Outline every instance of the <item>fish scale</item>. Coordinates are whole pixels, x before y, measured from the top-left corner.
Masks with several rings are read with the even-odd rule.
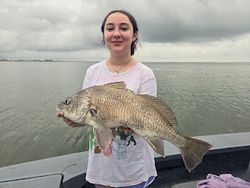
[[[140,132],[144,135],[155,133],[157,134],[151,136],[159,136],[164,139],[173,140],[171,141],[177,143],[182,146],[184,144],[180,144],[179,137],[174,135],[175,131],[168,130],[168,129],[172,129],[166,126],[168,123],[165,118],[161,116],[152,108],[148,105],[144,103],[139,103],[135,101],[141,100],[136,98],[124,97],[124,93],[119,90],[112,88],[108,88],[104,91],[97,87],[97,91],[93,90],[94,93],[97,93],[98,98],[92,100],[97,101],[96,105],[100,107],[104,107],[102,112],[111,112],[108,114],[100,114],[101,117],[109,123],[109,120],[112,119],[112,123],[114,123],[116,119],[118,124],[122,123],[128,126],[136,131]],[[126,109],[128,111],[129,108],[131,110],[134,118],[126,118],[130,113],[125,113]],[[133,109],[137,109],[138,106],[140,106],[139,108],[144,110],[146,112],[138,111],[139,110],[134,111]],[[104,101],[110,101],[106,104],[98,101],[102,101],[105,99]],[[129,104],[124,101],[128,101],[133,100]],[[148,121],[148,119],[151,119],[151,122],[155,122],[153,124]],[[125,109],[122,105],[126,104]],[[117,109],[117,111],[113,111],[112,109]],[[110,119],[106,119],[105,117],[110,117]],[[125,120],[130,119],[130,122]],[[165,136],[169,134],[170,136]],[[138,120],[136,124],[136,120]],[[167,128],[167,132],[166,129],[165,127]]]

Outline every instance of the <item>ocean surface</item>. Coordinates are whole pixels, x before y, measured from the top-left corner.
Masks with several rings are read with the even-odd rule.
[[[84,128],[72,128],[66,125],[62,120],[57,118],[55,108],[57,103],[63,100],[68,96],[80,90],[86,69],[95,62],[36,62],[26,61],[20,62],[2,61],[0,64],[0,167],[13,164],[82,151],[87,149],[88,131]],[[178,130],[185,135],[190,136],[240,132],[250,131],[250,63],[165,63],[144,63],[152,68],[156,75],[158,87],[158,94],[159,98],[170,106],[176,115],[178,122]]]

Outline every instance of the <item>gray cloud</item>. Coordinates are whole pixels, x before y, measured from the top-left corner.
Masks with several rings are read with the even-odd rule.
[[[92,57],[97,52],[96,56],[103,56],[101,40],[102,38],[100,28],[101,23],[104,17],[110,10],[117,9],[125,9],[132,13],[138,21],[140,33],[139,34],[141,42],[145,43],[153,49],[155,44],[161,43],[166,44],[163,48],[171,46],[182,43],[202,44],[206,45],[206,43],[227,40],[235,40],[250,33],[250,24],[249,20],[250,14],[248,7],[250,7],[250,1],[246,0],[187,0],[183,1],[179,0],[118,0],[94,0],[90,1],[84,0],[75,0],[71,2],[64,0],[10,0],[0,0],[0,56],[6,56],[17,55],[22,53],[32,55],[33,52],[39,54],[51,54],[60,53],[61,58],[63,53],[71,53],[74,55],[85,54],[87,58],[90,53]],[[70,56],[68,54],[64,57]]]
[[[72,5],[65,1],[54,1],[54,3],[49,1],[20,1],[10,2],[6,1],[0,8],[0,24],[1,22],[0,30],[1,34],[0,39],[1,51],[7,51],[14,50],[19,48],[22,49],[44,51],[71,51],[94,48],[100,45],[101,37],[97,22],[98,19],[93,19],[92,14],[98,10],[89,3],[79,1]]]
[[[143,41],[154,42],[197,42],[212,41],[248,33],[250,33],[250,21],[249,23],[250,13],[247,7],[250,7],[250,1],[243,0],[235,1],[231,0],[227,1],[214,0],[208,1],[197,1],[193,0],[185,1],[161,1],[146,1],[146,3],[143,10],[138,13],[138,17],[140,18],[141,32]],[[144,13],[148,11],[148,15]]]

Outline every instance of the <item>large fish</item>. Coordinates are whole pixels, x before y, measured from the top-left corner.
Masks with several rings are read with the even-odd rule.
[[[170,108],[155,97],[141,94],[135,94],[126,88],[125,82],[116,82],[103,85],[90,87],[79,92],[57,105],[57,111],[64,113],[64,117],[69,119],[74,122],[84,125],[89,125],[94,127],[94,133],[97,141],[102,149],[106,150],[112,142],[113,136],[111,128],[116,128],[122,126],[129,127],[136,133],[145,138],[146,140],[155,151],[165,157],[163,140],[167,140],[174,144],[180,151],[185,165],[189,172],[197,166],[201,162],[204,155],[212,146],[208,143],[200,140],[184,136],[175,130],[175,125],[177,124],[175,116]]]

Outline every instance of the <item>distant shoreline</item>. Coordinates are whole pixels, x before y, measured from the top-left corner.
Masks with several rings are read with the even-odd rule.
[[[14,59],[0,59],[0,62],[4,62],[2,61],[9,62],[97,62],[92,60],[91,61],[75,60],[58,60],[46,59],[42,60],[36,59],[27,60],[27,59],[20,60]]]
[[[9,62],[97,62],[102,60],[65,60],[41,59],[0,59],[0,62],[4,62],[2,61]],[[250,63],[250,62],[246,61],[213,61],[159,61],[155,60],[157,61],[140,61],[143,63]]]
[[[24,60],[10,59],[0,59],[0,61],[33,61],[46,62],[51,62],[55,60],[49,59],[39,60],[35,59],[29,60]]]

